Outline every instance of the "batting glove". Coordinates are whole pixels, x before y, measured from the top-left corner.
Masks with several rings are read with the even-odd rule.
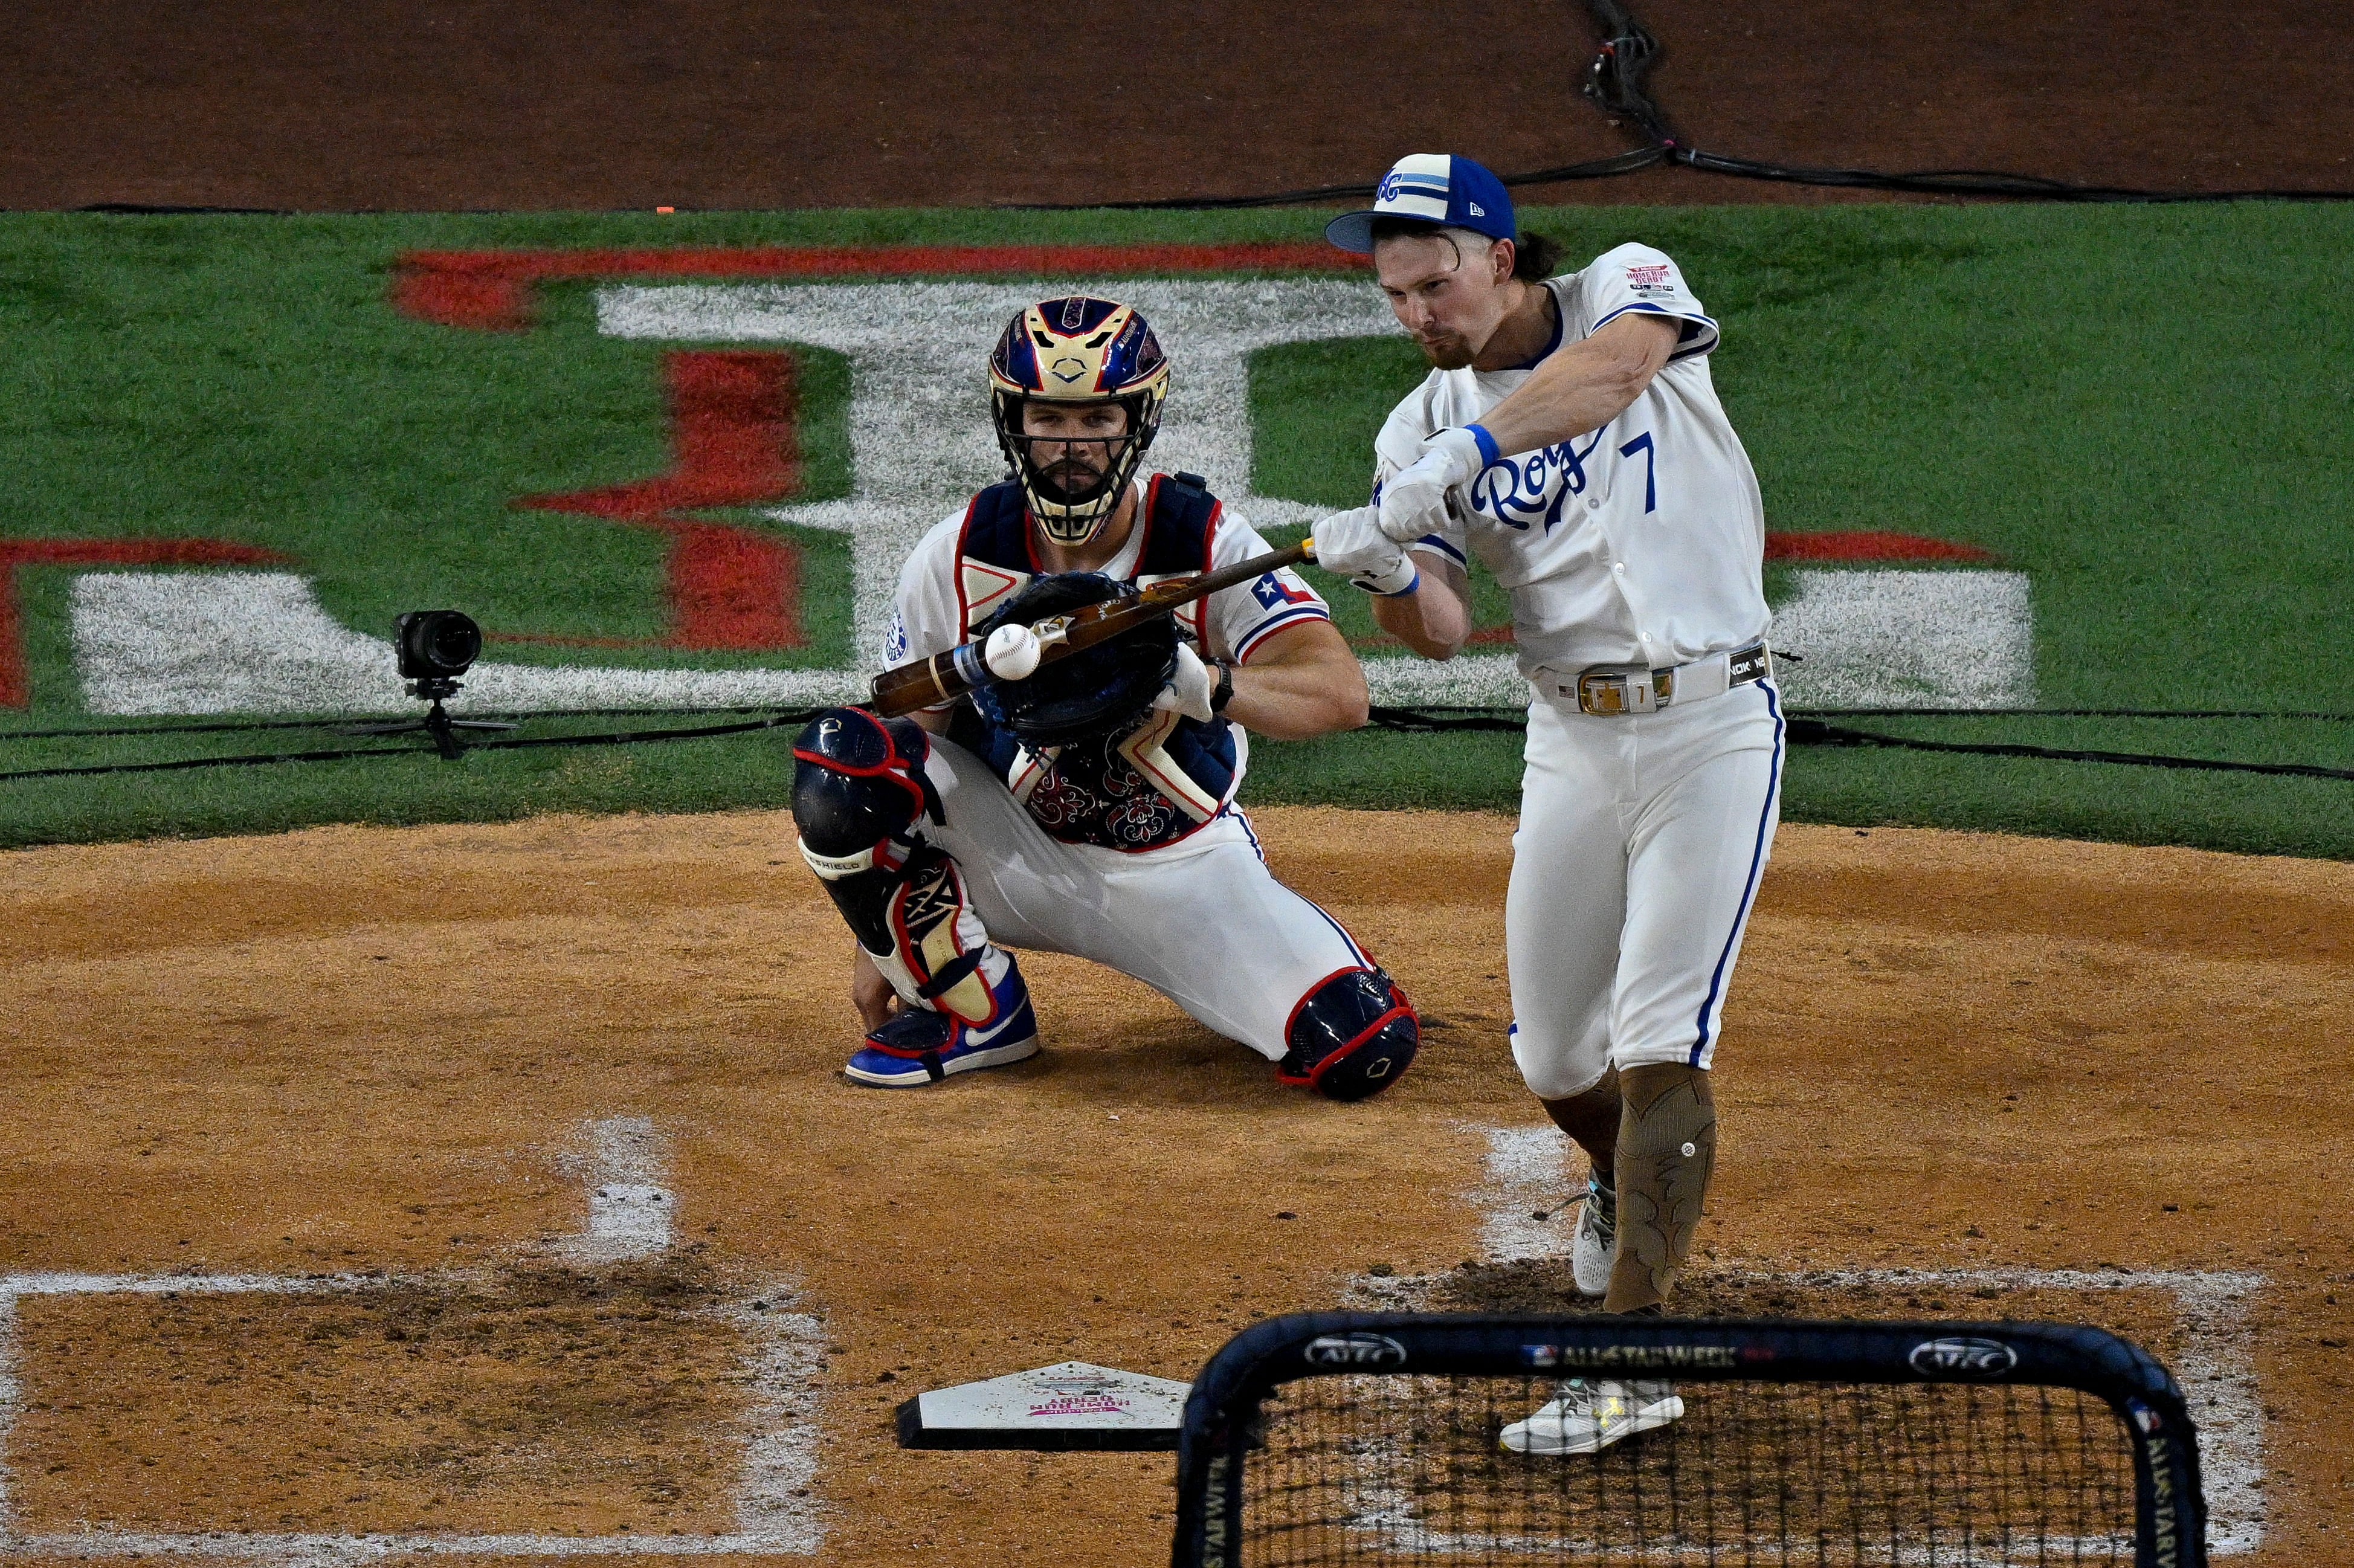
[[[1446,502],[1447,492],[1469,482],[1499,459],[1494,440],[1481,426],[1475,425],[1442,429],[1426,441],[1416,461],[1384,483],[1379,497],[1379,524],[1384,535],[1404,545],[1444,530],[1448,521]]]
[[[1369,506],[1334,514],[1316,523],[1311,532],[1317,564],[1349,579],[1354,588],[1389,598],[1410,592],[1418,585],[1418,571],[1399,544],[1383,532],[1378,523],[1376,508]]]
[[[1208,667],[1189,643],[1180,641],[1176,652],[1176,669],[1172,678],[1153,698],[1150,705],[1156,709],[1175,712],[1206,724],[1214,716],[1212,705],[1214,680]]]

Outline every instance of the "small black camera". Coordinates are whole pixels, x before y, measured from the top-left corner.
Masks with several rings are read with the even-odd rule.
[[[357,735],[387,735],[424,731],[445,759],[457,760],[464,751],[457,731],[511,731],[514,724],[450,718],[442,703],[461,690],[459,676],[464,675],[482,652],[482,635],[477,623],[462,612],[448,609],[402,611],[396,619],[394,641],[398,671],[409,695],[430,705],[423,720],[348,726],[344,733]]]
[[[448,681],[464,674],[480,655],[482,640],[479,625],[462,612],[446,609],[404,611],[396,618],[395,630],[398,673],[405,681]]]

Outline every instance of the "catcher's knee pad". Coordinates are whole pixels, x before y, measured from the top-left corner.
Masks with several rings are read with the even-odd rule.
[[[1308,1085],[1335,1100],[1356,1100],[1376,1094],[1402,1075],[1416,1055],[1419,1041],[1418,1020],[1406,998],[1382,970],[1350,969],[1337,973],[1319,984],[1295,1008],[1287,1027],[1288,1053],[1277,1067],[1282,1082]]]
[[[804,855],[820,876],[830,881],[865,869],[876,844],[901,836],[938,802],[922,771],[929,748],[928,736],[910,719],[882,720],[859,708],[836,708],[821,713],[798,736],[792,748],[796,763],[791,804]]]
[[[998,1009],[991,987],[1005,975],[1008,959],[988,945],[986,930],[970,906],[953,860],[913,836],[911,829],[939,803],[921,770],[929,743],[921,727],[905,720],[885,721],[849,707],[822,713],[798,737],[792,804],[803,858],[822,881],[859,942],[908,1005],[935,1008],[972,1024],[987,1024]]]

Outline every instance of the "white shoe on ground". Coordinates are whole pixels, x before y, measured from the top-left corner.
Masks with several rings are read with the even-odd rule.
[[[1566,1456],[1596,1453],[1637,1434],[1664,1426],[1684,1415],[1684,1405],[1672,1383],[1665,1380],[1575,1380],[1560,1384],[1559,1396],[1522,1421],[1506,1426],[1500,1435],[1500,1446],[1511,1452],[1547,1456]]]

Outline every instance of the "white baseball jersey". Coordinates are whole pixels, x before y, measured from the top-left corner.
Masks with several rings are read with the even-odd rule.
[[[1532,452],[1509,455],[1449,500],[1460,503],[1451,525],[1417,546],[1461,560],[1475,555],[1511,594],[1522,670],[1544,666],[1569,672],[1601,663],[1671,666],[1758,641],[1770,620],[1762,588],[1763,507],[1755,474],[1713,390],[1706,358],[1719,333],[1670,258],[1650,247],[1628,243],[1604,254],[1581,271],[1547,281],[1558,310],[1555,344],[1580,340],[1628,313],[1653,313],[1681,323],[1681,340],[1644,394],[1601,429]],[[1376,440],[1377,484],[1415,461],[1426,438],[1445,428],[1472,424],[1526,379],[1532,366],[1495,371],[1437,370],[1394,408]]]
[[[1719,332],[1666,254],[1632,243],[1605,253],[1579,273],[1549,281],[1561,330],[1542,358],[1633,311],[1680,322],[1681,342],[1644,393],[1602,429],[1499,463],[1449,496],[1450,524],[1416,547],[1461,560],[1475,555],[1511,592],[1522,668],[1535,679],[1506,923],[1515,1061],[1531,1090],[1549,1101],[1584,1093],[1614,1066],[1711,1064],[1727,988],[1777,820],[1785,725],[1772,681],[1685,684],[1702,696],[1647,714],[1592,715],[1577,707],[1574,675],[1593,664],[1666,668],[1748,647],[1761,640],[1771,618],[1762,590],[1763,509],[1755,474],[1713,392],[1706,360]],[[1429,434],[1475,421],[1528,377],[1522,369],[1437,371],[1393,412],[1375,443],[1379,482],[1414,461]]]

